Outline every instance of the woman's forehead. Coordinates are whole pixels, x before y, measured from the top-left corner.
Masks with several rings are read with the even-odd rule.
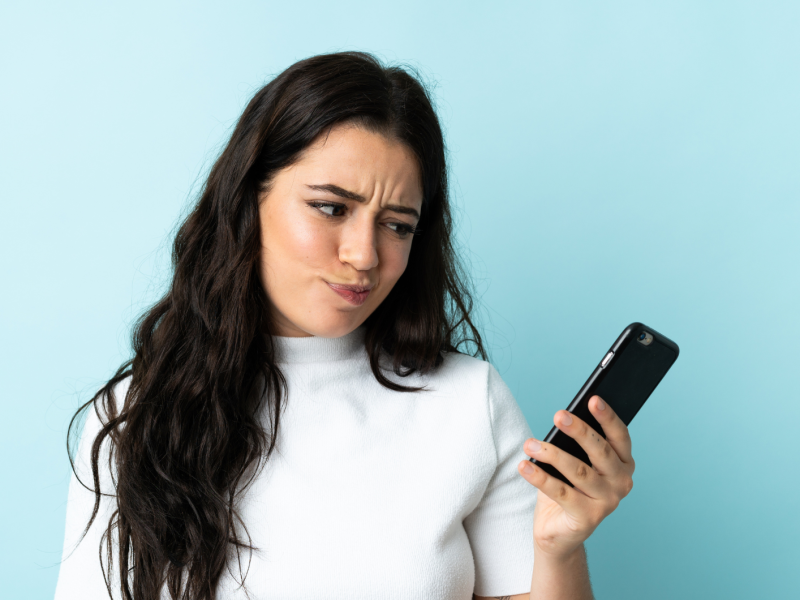
[[[377,194],[421,205],[422,195],[419,167],[417,159],[413,152],[403,143],[352,124],[345,124],[334,128],[318,137],[292,166],[286,174],[291,180],[291,187],[298,189],[312,187],[319,189],[325,186],[335,186],[366,199],[373,197]]]

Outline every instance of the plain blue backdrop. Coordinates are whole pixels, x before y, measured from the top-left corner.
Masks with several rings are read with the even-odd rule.
[[[1,530],[0,593],[4,599],[52,597],[61,551],[69,470],[65,447],[65,429],[72,412],[128,356],[130,323],[164,289],[170,236],[251,94],[267,80],[300,58],[322,52],[357,49],[418,67],[433,86],[447,138],[460,243],[477,283],[492,359],[512,388],[535,434],[542,436],[625,325],[642,320],[680,343],[681,358],[631,426],[637,467],[634,491],[586,543],[598,599],[784,598],[800,594],[797,431],[800,412],[797,384],[800,330],[800,5],[793,1],[646,2],[338,2],[5,2],[0,10],[0,198],[0,266]]]

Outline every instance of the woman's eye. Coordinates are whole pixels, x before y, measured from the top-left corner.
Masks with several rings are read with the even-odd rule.
[[[341,217],[345,215],[347,208],[344,204],[325,202],[309,202],[308,205],[320,212],[325,216],[329,218]],[[394,234],[401,238],[406,238],[408,235],[417,233],[417,229],[413,226],[405,223],[395,222],[390,222],[385,224]]]
[[[388,227],[397,234],[401,237],[405,237],[410,234],[415,234],[415,228],[407,224],[403,223],[394,223],[387,223],[387,227]]]
[[[335,217],[342,216],[346,207],[342,204],[328,203],[317,202],[311,203],[311,207],[312,206],[321,212],[325,215],[331,217]]]

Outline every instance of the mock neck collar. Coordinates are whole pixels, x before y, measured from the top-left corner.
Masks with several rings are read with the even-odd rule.
[[[336,338],[326,338],[314,336],[306,337],[295,337],[273,336],[276,352],[276,358],[278,363],[308,363],[338,361],[356,358],[364,351],[365,328],[361,326],[349,334]]]

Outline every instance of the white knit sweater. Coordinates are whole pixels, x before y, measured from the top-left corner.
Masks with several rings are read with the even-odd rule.
[[[515,465],[526,457],[521,446],[532,433],[508,387],[489,363],[451,352],[433,374],[391,378],[406,385],[425,385],[429,391],[402,393],[383,388],[372,375],[363,343],[363,327],[342,338],[278,338],[280,366],[288,381],[288,401],[281,422],[276,451],[241,500],[240,513],[257,550],[244,565],[246,590],[252,599],[392,599],[469,600],[473,593],[488,597],[529,592],[533,565],[532,516],[537,493],[518,473]],[[115,507],[113,497],[103,501],[98,519],[80,544],[75,547],[93,507],[94,494],[80,486],[73,475],[69,490],[64,551],[55,600],[100,600],[108,597],[98,554],[100,535]],[[92,484],[88,469],[89,443],[99,430],[99,419],[90,411],[78,451],[77,466],[85,482]],[[220,585],[218,599],[246,599],[237,564],[231,564]],[[110,490],[109,473],[102,473],[101,488]],[[120,384],[117,397],[124,397],[128,380]]]

